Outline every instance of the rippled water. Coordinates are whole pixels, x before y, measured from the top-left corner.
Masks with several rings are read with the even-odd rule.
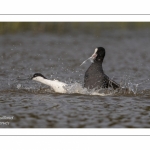
[[[0,115],[0,122],[8,122],[9,125],[0,124],[0,127],[13,128],[11,127],[48,128],[99,128],[113,128],[136,127],[141,128],[145,127],[150,128],[150,84],[149,77],[150,69],[149,65],[150,61],[150,30],[146,30],[137,30],[133,31],[129,30],[109,30],[94,34],[78,34],[72,33],[64,35],[22,33],[9,35],[9,34],[0,36]],[[93,54],[94,49],[99,46],[106,48],[106,56],[104,60],[103,67],[106,74],[117,82],[130,89],[129,93],[122,91],[118,93],[114,91],[109,91],[106,95],[104,91],[99,95],[94,91],[88,91],[82,88],[84,76],[84,73],[90,64],[90,61],[81,66],[79,65]],[[40,72],[48,78],[62,81],[71,85],[67,93],[63,94],[53,92],[48,86],[36,82],[28,79],[36,72]],[[13,119],[6,119],[3,117],[10,117],[13,116]]]

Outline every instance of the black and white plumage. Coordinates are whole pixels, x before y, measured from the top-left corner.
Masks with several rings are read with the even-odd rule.
[[[61,82],[57,80],[50,80],[48,79],[40,73],[35,73],[32,77],[31,79],[42,83],[51,87],[55,92],[62,93],[66,93],[66,88],[65,88],[67,84],[63,82]]]
[[[109,78],[104,72],[103,69],[102,65],[104,57],[105,57],[105,49],[102,47],[98,47],[97,49],[96,47],[94,54],[90,57],[93,59],[93,63],[90,66],[85,73],[84,82],[84,87],[90,89],[96,89],[112,87],[114,89],[120,88],[120,85],[118,84],[114,81],[110,79]]]

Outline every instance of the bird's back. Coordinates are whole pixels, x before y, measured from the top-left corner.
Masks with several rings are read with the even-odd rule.
[[[119,86],[116,82],[115,83],[112,79],[111,81],[108,76],[104,74],[102,67],[102,65],[98,63],[92,63],[90,67],[89,67],[85,73],[84,82],[84,87],[90,89],[95,89],[106,88],[111,87],[115,89],[120,87]]]

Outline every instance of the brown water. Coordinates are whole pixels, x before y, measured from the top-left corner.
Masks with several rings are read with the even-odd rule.
[[[150,30],[137,30],[133,31],[129,30],[113,30],[105,31],[95,34],[75,34],[71,33],[65,35],[24,33],[0,36],[0,118],[0,122],[8,122],[9,125],[0,124],[0,127],[11,128],[22,128],[27,127],[32,128],[77,128],[81,127],[86,128],[114,128],[135,127],[139,128],[150,127],[150,83],[149,79],[150,67]],[[103,46],[106,50],[106,58],[105,56],[103,67],[106,74],[117,82],[129,88],[130,92],[126,93],[122,92],[118,93],[112,91],[107,94],[101,93],[101,95],[92,95],[94,91],[87,92],[86,90],[82,88],[83,83],[84,73],[90,64],[90,61],[80,67],[80,64],[86,59],[90,57],[94,50],[97,46]],[[36,72],[40,72],[48,78],[51,79],[57,79],[66,83],[70,83],[71,87],[67,93],[63,94],[55,93],[47,86],[28,79],[30,77]],[[5,116],[9,117],[13,116],[13,119],[4,119]]]

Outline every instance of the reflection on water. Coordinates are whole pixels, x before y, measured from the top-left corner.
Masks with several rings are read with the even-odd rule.
[[[27,127],[32,128],[36,127],[43,128],[47,127],[52,128],[99,128],[103,127],[108,128],[131,127],[149,127],[150,123],[149,119],[150,115],[150,94],[149,69],[150,58],[149,54],[150,44],[150,30],[125,31],[119,30],[115,30],[113,31],[103,31],[96,35],[92,34],[83,34],[79,35],[75,34],[60,35],[50,34],[38,34],[24,33],[9,35],[10,34],[0,36],[0,58],[0,117],[5,116],[13,116],[13,120],[7,120],[1,119],[0,122],[9,122],[9,125],[4,125],[0,124],[0,127]],[[130,89],[129,91],[123,90],[119,91],[112,91],[110,88],[106,91],[89,91],[83,88],[82,89],[84,74],[91,62],[87,61],[84,65],[80,66],[82,62],[93,54],[94,49],[99,46],[106,48],[106,55],[103,66],[105,73],[111,78],[122,85],[122,87]],[[67,88],[67,93],[63,94],[56,93],[47,86],[30,80],[30,78],[35,72],[39,72],[50,79],[57,79],[70,85]]]

